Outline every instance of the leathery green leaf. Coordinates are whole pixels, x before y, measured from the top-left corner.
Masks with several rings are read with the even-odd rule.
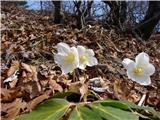
[[[160,116],[157,111],[154,110],[154,108],[146,106],[139,106],[131,102],[125,101],[118,101],[125,104],[131,108],[131,109],[142,110],[152,114],[153,116],[158,118],[159,120],[160,118]]]
[[[91,105],[91,107],[94,111],[96,113],[100,115],[103,119],[110,120],[137,120],[139,119],[138,115],[135,114],[131,112],[126,111],[116,108],[108,106],[105,106],[105,107],[100,104],[96,103],[98,104],[95,104]]]
[[[25,114],[17,118],[16,120],[59,120],[65,113],[69,107],[70,106],[69,102],[68,102],[64,99],[51,99],[41,104],[35,109],[31,112],[27,114]]]
[[[72,112],[69,118],[69,120],[104,120],[92,110],[89,108],[85,106],[83,106],[79,105],[81,106],[76,106],[74,110]]]
[[[93,103],[99,103],[103,106],[109,106],[125,110],[132,110],[130,109],[134,110],[133,109],[137,110],[141,110],[142,112],[142,110],[148,112],[146,113],[150,113],[155,117],[160,118],[160,115],[157,114],[159,113],[152,108],[153,107],[143,106],[139,106],[131,102],[125,101],[110,100],[106,100],[102,101],[96,101]],[[140,112],[139,115],[143,116]],[[148,116],[143,115],[146,117]]]
[[[121,109],[126,110],[131,110],[130,106],[121,101],[113,100],[105,100],[101,101],[96,101],[93,103],[99,103],[103,106],[109,106]]]

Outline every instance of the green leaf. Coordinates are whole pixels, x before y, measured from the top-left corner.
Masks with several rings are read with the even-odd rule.
[[[41,104],[35,109],[31,112],[27,114],[25,114],[17,118],[16,120],[60,120],[66,114],[68,116],[64,119],[68,120],[67,118],[69,117],[69,119],[70,120],[138,120],[139,116],[143,118],[148,118],[148,115],[144,114],[134,113],[133,110],[142,112],[144,111],[148,111],[145,113],[152,113],[151,115],[153,114],[155,116],[150,116],[150,119],[155,118],[157,119],[156,115],[158,116],[157,112],[152,108],[150,107],[146,107],[142,106],[142,107],[136,105],[136,104],[124,101],[109,100],[101,101],[96,101],[92,103],[78,103],[76,104],[70,103],[64,99],[54,98],[51,99]],[[68,96],[70,94],[69,92]]]
[[[98,104],[95,104],[91,105],[91,107],[95,112],[95,113],[100,115],[103,119],[110,120],[138,120],[139,116],[138,118],[138,115],[135,114],[130,112],[126,111],[116,108],[108,106],[105,106],[105,107],[100,104],[96,103]]]
[[[131,102],[125,101],[110,100],[106,100],[104,101],[96,101],[93,103],[99,103],[103,106],[110,106],[125,110],[129,110],[134,109],[137,111],[137,110],[141,110],[142,112],[142,110],[148,112],[146,113],[150,113],[154,116],[160,118],[160,115],[157,114],[159,113],[152,108],[153,107],[143,106],[139,106]],[[144,117],[147,117],[145,114],[144,115]],[[139,115],[142,116],[143,116],[143,115]]]
[[[93,103],[99,103],[103,106],[110,106],[114,107],[125,110],[131,110],[130,106],[126,104],[123,102],[115,100],[105,100],[103,101],[96,101]]]
[[[89,108],[85,106],[78,106],[78,104],[72,112],[69,118],[69,120],[104,120],[102,118]]]
[[[133,109],[142,110],[150,113],[154,115],[152,116],[158,117],[160,120],[160,116],[157,111],[154,110],[154,108],[146,106],[139,106],[133,103],[126,101],[119,101],[127,105],[131,108]]]
[[[17,118],[16,120],[59,120],[65,113],[70,106],[69,102],[68,102],[64,99],[51,99],[41,104],[35,109],[31,112],[27,114],[25,114]]]

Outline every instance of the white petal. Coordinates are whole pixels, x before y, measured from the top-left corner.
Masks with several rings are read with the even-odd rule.
[[[133,78],[134,76],[133,71],[135,67],[136,63],[135,65],[135,62],[131,61],[133,62],[130,62],[127,66],[127,75],[129,79]]]
[[[86,64],[79,64],[78,68],[84,70],[86,68]]]
[[[132,71],[127,71],[128,78],[131,79],[131,80],[136,82],[142,85],[147,85],[151,84],[151,81],[149,75],[138,76],[134,75],[134,72]]]
[[[78,51],[76,47],[71,47],[71,52],[75,55],[75,59],[73,63],[72,62],[73,69],[78,68],[79,62]]]
[[[61,66],[62,74],[66,74],[73,71],[74,69],[78,68],[79,62],[77,61],[75,61],[71,64],[69,64],[64,61],[65,62],[61,63],[60,68]]]
[[[74,63],[76,67],[78,67],[79,61],[78,51],[76,47],[71,47],[71,52],[75,55],[75,59]]]
[[[58,65],[62,65],[64,62],[64,55],[60,54],[55,54],[54,57],[55,64],[56,62]]]
[[[136,82],[140,83],[138,84],[145,85],[146,86],[151,84],[151,80],[149,76],[146,76]]]
[[[127,71],[127,74],[128,78],[133,80],[134,82],[135,80],[136,79],[132,79],[135,77],[132,71]]]
[[[132,71],[135,67],[136,65],[134,61],[130,62],[127,66],[127,69],[128,71]]]
[[[75,55],[76,59],[78,59],[78,51],[76,47],[71,47],[70,49],[73,54]]]
[[[73,63],[72,65],[74,69],[78,68],[79,64],[79,60],[77,58]]]
[[[122,61],[123,66],[127,69],[129,64],[132,62],[134,63],[135,62],[130,59],[126,58]]]
[[[74,64],[66,64],[61,67],[62,73],[62,74],[66,74],[73,71],[75,69],[73,65]]]
[[[151,84],[151,80],[149,76],[142,76],[138,77],[132,78],[136,80],[133,81],[135,81],[141,85],[150,85]]]
[[[78,54],[81,55],[85,53],[86,52],[86,48],[82,46],[78,45],[80,46],[77,46]]]
[[[61,43],[63,42],[59,43],[58,43],[57,47],[58,53],[60,53],[64,54],[69,52],[70,51],[70,47],[65,43]]]
[[[146,75],[151,75],[155,73],[155,67],[151,64],[149,63],[147,67],[146,65],[145,71],[144,71]]]
[[[147,53],[143,52],[141,52],[141,53],[137,55],[135,59],[136,63],[136,64],[140,65],[145,66],[149,64],[149,57]]]
[[[75,66],[74,62],[73,64],[69,64],[65,61],[64,57],[65,59],[65,56],[61,54],[56,54],[54,57],[54,59],[55,63],[56,63],[61,67],[62,71],[67,71],[64,73],[69,72],[71,71],[68,71],[74,67],[72,66]],[[67,67],[70,66],[72,67]]]
[[[62,73],[62,74],[66,74],[73,71],[74,69],[78,67],[79,63],[79,60],[77,48],[73,47],[70,48],[67,44],[63,43],[60,43],[57,45],[58,49],[58,54],[55,54],[54,58],[55,62],[56,63],[61,67]],[[73,62],[72,63],[68,63],[65,59],[67,54],[70,54],[68,53],[73,53],[75,58]]]
[[[93,50],[91,49],[87,49],[86,52],[88,55],[89,56],[94,56],[95,55]]]
[[[98,60],[94,57],[90,57],[87,63],[85,63],[89,66],[93,66],[98,64]]]

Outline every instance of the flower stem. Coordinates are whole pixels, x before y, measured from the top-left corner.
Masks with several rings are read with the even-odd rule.
[[[79,81],[79,73],[78,69],[75,69],[73,72],[73,82]]]

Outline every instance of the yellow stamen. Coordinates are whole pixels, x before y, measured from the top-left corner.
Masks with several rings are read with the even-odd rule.
[[[88,59],[86,55],[81,55],[80,58],[80,62],[82,63],[87,61]]]
[[[73,53],[68,53],[65,58],[68,64],[69,63],[73,63],[75,59],[75,57]]]
[[[141,76],[144,72],[143,68],[141,67],[136,67],[134,70],[134,74],[137,76]]]

